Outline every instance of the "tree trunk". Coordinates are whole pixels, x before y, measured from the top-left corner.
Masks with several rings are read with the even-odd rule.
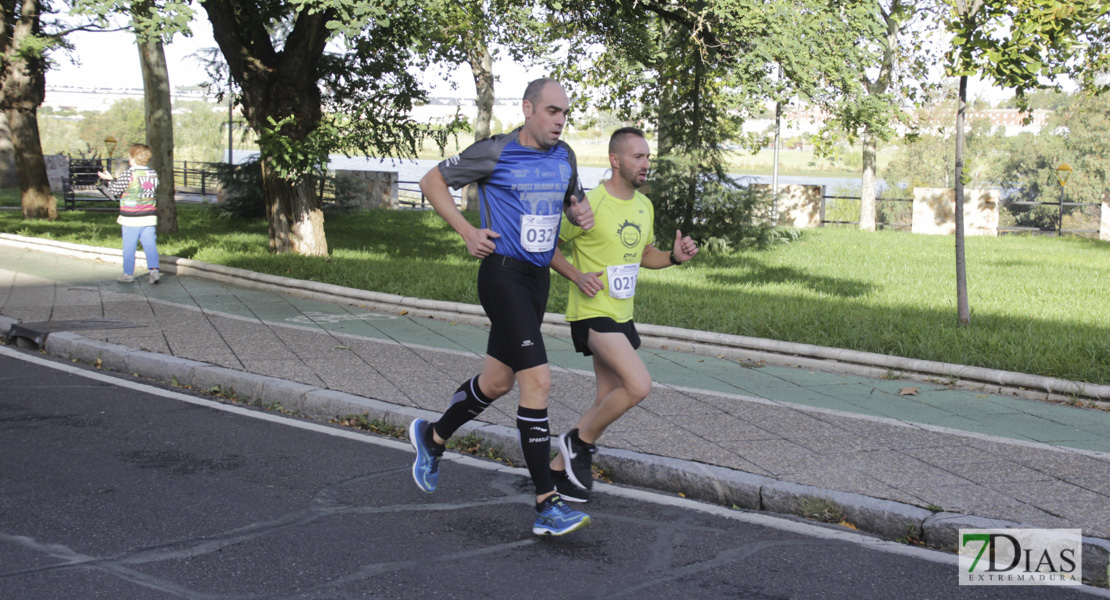
[[[139,39],[138,44],[144,84],[146,143],[152,150],[150,166],[158,175],[158,185],[155,192],[156,196],[158,222],[157,231],[165,234],[176,233],[178,229],[175,200],[173,127],[172,116],[172,103],[168,73],[162,40],[158,38]]]
[[[876,140],[870,129],[865,128],[862,138],[862,167],[861,190],[861,201],[859,223],[859,229],[865,231],[876,231],[876,190],[877,186],[876,175]]]
[[[11,38],[4,41],[4,61],[7,65],[0,88],[0,107],[6,115],[10,129],[21,193],[21,202],[25,219],[57,219],[56,200],[50,190],[37,121],[37,108],[45,99],[45,60],[41,53],[22,52],[24,44],[39,32],[39,0],[22,0],[20,17],[11,30]],[[10,12],[14,4],[5,4],[5,17],[12,18]]]
[[[967,75],[959,78],[959,92],[956,125],[955,175],[955,244],[957,288],[957,307],[959,324],[965,326],[970,325],[970,312],[968,300],[964,237],[964,218],[963,203],[964,197],[963,160],[965,133],[964,129],[967,91]]]
[[[241,22],[238,15],[243,10],[238,2],[227,0],[209,0],[203,3],[213,28],[213,36],[228,64],[230,73],[240,91],[239,99],[243,115],[256,133],[279,137],[288,143],[302,142],[318,127],[322,117],[323,100],[318,85],[317,63],[322,59],[330,32],[327,25],[337,14],[331,10],[306,10],[300,13],[282,48],[273,48],[269,33],[249,18]],[[322,200],[317,196],[312,174],[292,174],[283,176],[268,148],[261,147],[261,165],[269,231],[269,249],[276,253],[292,252],[305,255],[327,255],[328,249],[323,224]],[[274,123],[283,123],[279,131],[271,132]]]
[[[6,114],[0,110],[0,188],[13,188],[19,186],[19,180],[15,162],[15,152],[11,137],[11,131],[8,123]]]
[[[40,140],[36,109],[10,109],[5,111],[11,128],[15,149],[16,167],[20,183],[22,209],[24,218],[53,220],[57,218],[57,204],[50,188]]]
[[[276,253],[292,252],[303,255],[328,255],[328,248],[324,232],[324,218],[321,199],[317,196],[311,177],[294,182],[279,176],[272,167],[270,159],[263,159],[261,164],[264,191],[266,196],[270,251]]]
[[[476,34],[475,42],[468,50],[468,57],[476,87],[477,97],[477,116],[475,126],[475,142],[490,137],[492,113],[494,101],[494,85],[492,59],[484,36],[479,30]],[[465,205],[467,210],[479,211],[478,188],[474,185],[468,185],[466,189]]]

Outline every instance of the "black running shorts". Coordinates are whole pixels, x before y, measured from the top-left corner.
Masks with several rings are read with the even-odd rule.
[[[546,352],[540,329],[548,300],[551,270],[496,254],[484,258],[480,266],[478,278],[478,291],[479,299],[491,323],[487,354],[511,367],[514,373],[548,363]]]
[[[596,317],[570,322],[572,340],[575,350],[586,356],[593,355],[588,346],[588,336],[590,330],[601,333],[608,333],[612,332],[623,333],[628,339],[634,350],[639,348],[642,343],[632,319],[623,323],[619,323],[608,317]]]

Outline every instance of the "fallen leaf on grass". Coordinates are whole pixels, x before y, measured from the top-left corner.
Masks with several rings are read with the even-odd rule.
[[[905,396],[909,395],[912,396],[916,396],[920,388],[914,387],[908,387],[904,388],[899,388],[899,396]]]

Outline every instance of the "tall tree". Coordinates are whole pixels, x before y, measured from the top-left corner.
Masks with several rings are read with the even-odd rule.
[[[137,42],[144,85],[144,107],[146,143],[153,150],[150,165],[159,175],[156,196],[159,233],[176,233],[178,228],[175,195],[174,165],[175,157],[172,95],[163,44],[177,32],[189,33],[188,24],[194,13],[187,3],[143,0],[131,4],[130,15]]]
[[[1059,77],[1068,76],[1082,83],[1086,89],[1110,89],[1110,83],[1098,81],[1096,77],[1110,66],[1110,4],[1103,0],[1028,0],[1018,3],[1002,0],[945,0],[951,4],[946,26],[953,35],[952,46],[946,57],[948,74],[960,77],[956,121],[955,191],[955,238],[957,293],[957,320],[962,325],[970,325],[963,224],[963,196],[965,179],[963,149],[968,77],[976,74],[992,80],[1000,86],[1014,89],[1019,106],[1028,108],[1027,92],[1059,83]]]
[[[421,137],[434,132],[441,144],[445,133],[457,124],[431,133],[407,117],[416,101],[426,97],[415,75],[407,70],[415,46],[442,7],[437,0],[390,0],[374,3],[351,0],[309,0],[293,3],[265,0],[209,0],[203,3],[216,41],[234,79],[244,117],[258,136],[271,251],[314,255],[327,254],[321,198],[316,195],[315,174],[327,163],[330,152],[357,150],[370,154],[412,156]],[[342,51],[327,53],[330,45]]]
[[[601,92],[600,107],[627,118],[654,123],[659,145],[653,191],[659,227],[666,228],[672,223],[686,230],[696,224],[701,235],[741,241],[751,233],[740,222],[752,218],[752,206],[723,168],[722,148],[727,141],[739,139],[751,150],[760,147],[762,139],[742,135],[742,122],[762,112],[766,103],[801,98],[830,111],[840,103],[859,96],[859,65],[866,63],[858,39],[878,37],[876,20],[869,18],[869,4],[861,0],[820,1],[814,0],[700,0],[692,3],[675,0],[619,0],[615,2],[560,1],[567,35],[580,36],[568,45],[568,59],[560,71],[566,79]]]
[[[928,41],[934,37],[937,22],[934,4],[910,0],[885,0],[874,3],[875,16],[881,25],[880,38],[860,41],[877,51],[877,65],[860,69],[863,97],[844,104],[847,120],[839,114],[830,125],[845,127],[857,122],[862,130],[858,133],[862,148],[861,193],[859,229],[873,232],[876,227],[877,169],[877,149],[879,141],[888,141],[893,134],[895,122],[906,120],[901,108],[907,104],[919,105],[933,88],[928,82],[928,72],[939,57],[938,46]],[[856,131],[848,129],[849,138],[854,138]]]
[[[159,233],[173,233],[177,231],[177,219],[175,199],[173,113],[171,89],[163,45],[178,34],[191,35],[189,24],[195,14],[188,0],[142,0],[135,2],[124,0],[73,0],[73,14],[94,15],[104,27],[114,15],[125,15],[130,21],[130,27],[135,34],[144,86],[144,114],[145,142],[153,151],[150,166],[160,175],[156,195]]]
[[[37,109],[45,99],[45,73],[47,65],[46,53],[54,43],[43,34],[42,18],[43,6],[39,0],[3,0],[0,9],[3,13],[0,25],[0,48],[3,58],[0,74],[0,109],[4,112],[10,129],[21,193],[21,201],[24,219],[57,219],[56,200],[51,192],[42,151],[37,119]]]
[[[436,54],[454,64],[466,63],[470,69],[475,86],[477,111],[473,129],[475,142],[489,137],[495,99],[495,76],[493,65],[499,49],[507,52],[517,62],[531,62],[547,53],[550,42],[543,37],[547,30],[539,17],[540,9],[532,3],[507,0],[466,0],[447,3],[443,8],[438,25],[432,28],[423,48],[425,55]],[[477,186],[467,186],[466,209],[478,210]],[[437,48],[436,52],[430,52],[433,46]]]

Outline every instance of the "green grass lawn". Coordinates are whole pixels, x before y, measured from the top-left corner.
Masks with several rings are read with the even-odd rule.
[[[763,250],[747,250],[715,255],[704,253],[686,266],[643,273],[637,292],[637,322],[648,323],[852,349],[1110,384],[1110,305],[1106,304],[1110,278],[1110,244],[1081,238],[1028,237],[966,238],[972,326],[957,326],[953,238],[893,232],[862,233],[853,229],[808,230],[800,240]],[[467,255],[459,237],[432,212],[380,211],[328,216],[327,225],[330,258],[268,255],[265,222],[245,223],[220,219],[209,207],[183,206],[179,210],[180,234],[158,238],[161,253],[274,274],[394,294],[478,304],[474,284],[478,262]],[[117,248],[121,237],[112,213],[62,211],[57,222],[25,222],[17,211],[0,211],[0,231]],[[566,305],[567,283],[555,276],[548,311],[562,312]]]

